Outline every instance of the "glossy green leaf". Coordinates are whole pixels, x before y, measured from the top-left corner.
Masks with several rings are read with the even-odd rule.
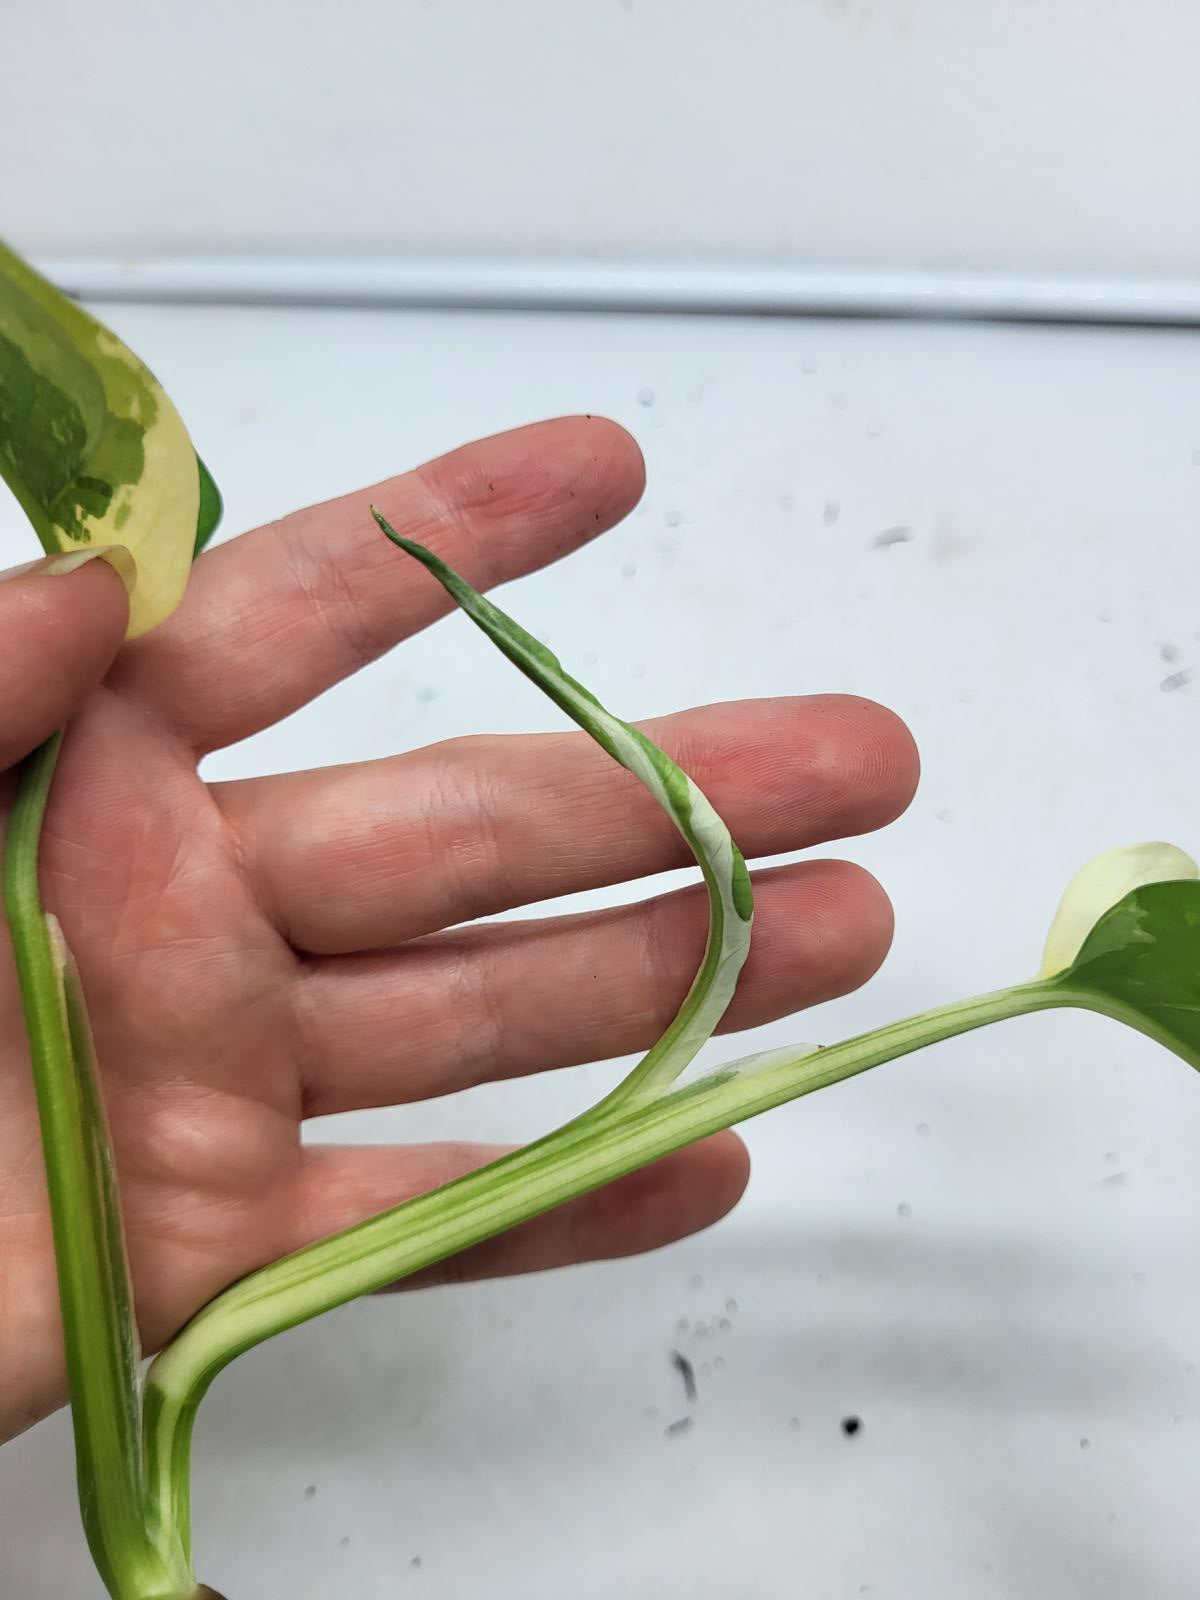
[[[1200,1068],[1200,882],[1191,879],[1145,884],[1125,896],[1096,923],[1071,966],[1048,984],[1073,1002],[1121,1020],[1165,1045],[1194,1067]]]
[[[196,455],[199,478],[199,501],[196,534],[194,545],[194,555],[199,555],[210,541],[220,522],[223,512],[223,504],[219,489],[202,459]]]
[[[732,997],[749,949],[753,909],[751,884],[745,862],[722,819],[692,780],[640,731],[609,713],[590,691],[567,673],[555,655],[429,550],[397,532],[378,511],[372,512],[387,537],[420,562],[499,649],[615,760],[641,781],[672,821],[700,865],[708,893],[710,925],[704,960],[675,1018],[658,1041],[602,1106],[601,1111],[652,1098],[679,1076],[714,1031]]]
[[[131,602],[129,636],[140,635],[169,615],[182,598],[198,534],[215,526],[213,493],[202,506],[202,473],[184,425],[164,391],[140,360],[115,336],[0,243],[0,470],[48,552],[68,550],[95,544],[123,544],[137,560],[138,580]]]

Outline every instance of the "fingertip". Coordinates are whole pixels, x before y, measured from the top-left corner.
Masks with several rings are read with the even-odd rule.
[[[569,420],[579,431],[579,440],[604,468],[604,481],[610,493],[606,508],[611,525],[623,519],[640,501],[646,485],[645,458],[638,440],[621,424],[605,416],[586,414]]]
[[[841,837],[869,832],[886,826],[904,813],[913,798],[920,776],[920,760],[915,741],[905,722],[891,709],[873,700],[841,693],[811,696],[801,703],[806,726],[805,779],[819,791],[824,814],[824,837]]]
[[[749,1184],[752,1168],[750,1153],[746,1143],[735,1130],[729,1129],[708,1138],[695,1148],[703,1153],[709,1182],[709,1199],[711,1207],[711,1221],[715,1222],[733,1210],[743,1197]]]
[[[880,790],[881,826],[895,820],[905,812],[915,796],[921,776],[920,753],[914,736],[905,721],[892,709],[870,698],[855,701],[863,722],[865,743],[881,776]]]
[[[855,863],[837,859],[810,861],[753,873],[757,918],[750,955],[735,997],[718,1031],[729,1032],[762,1024],[857,990],[874,976],[890,951],[894,929],[892,901],[873,875]]]
[[[745,1144],[733,1130],[726,1130],[701,1140],[624,1177],[599,1194],[590,1206],[580,1204],[574,1253],[579,1260],[635,1254],[667,1245],[706,1229],[725,1217],[742,1198],[750,1177],[750,1158]]]
[[[805,885],[808,901],[807,911],[818,939],[823,998],[833,998],[853,992],[869,981],[880,969],[890,950],[894,934],[894,911],[890,897],[872,873],[855,863],[843,860],[828,860],[810,863]]]
[[[129,598],[123,575],[107,560],[90,559],[77,564],[72,556],[50,558],[15,571],[0,582],[0,682],[10,686],[0,710],[0,768],[13,764],[63,725],[106,674],[122,645],[129,618]],[[11,685],[20,685],[20,693],[12,693]]]

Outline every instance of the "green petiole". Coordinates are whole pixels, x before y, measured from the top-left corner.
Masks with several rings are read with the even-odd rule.
[[[292,1326],[394,1283],[729,1126],[931,1044],[1006,1018],[1070,1003],[1050,984],[1031,983],[916,1016],[824,1049],[780,1050],[728,1066],[652,1100],[616,1112],[598,1107],[544,1138],[445,1186],[306,1248],[244,1279],[202,1310],[150,1367],[146,1389],[146,1453],[148,1488],[162,1518],[185,1534],[189,1526],[188,1493],[190,1439],[195,1413],[213,1380],[236,1356]]]
[[[28,1035],[49,1194],[74,1432],[81,1512],[92,1557],[114,1600],[154,1600],[189,1594],[186,1557],[168,1532],[156,1539],[145,1516],[138,1350],[118,1199],[85,1007],[76,969],[55,920],[43,911],[38,884],[38,848],[46,805],[62,739],[60,733],[27,758],[8,827],[4,865],[4,895]]]

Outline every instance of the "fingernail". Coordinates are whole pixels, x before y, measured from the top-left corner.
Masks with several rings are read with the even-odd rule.
[[[120,577],[128,592],[132,594],[137,576],[136,562],[132,554],[126,547],[117,544],[78,549],[24,563],[0,572],[0,582],[38,575],[65,575],[95,559],[105,560]]]
[[[47,575],[65,575],[73,572],[95,559],[102,559],[120,576],[128,594],[132,595],[137,579],[137,566],[132,554],[125,546],[114,544],[78,549],[51,557],[44,565],[43,569]]]
[[[44,569],[47,561],[43,558],[23,563],[11,568],[0,571],[0,582],[4,582],[17,579],[25,575]]]

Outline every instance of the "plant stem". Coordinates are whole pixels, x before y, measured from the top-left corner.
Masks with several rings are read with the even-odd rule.
[[[180,1550],[167,1538],[161,1550],[146,1523],[137,1380],[137,1354],[106,1124],[91,1055],[90,1034],[72,962],[40,902],[37,847],[62,738],[59,733],[27,758],[7,830],[4,866],[4,897],[28,1035],[50,1205],[74,1432],[80,1504],[92,1557],[114,1600],[169,1600],[192,1594],[191,1580]]]
[[[189,1456],[194,1415],[211,1382],[234,1357],[279,1332],[366,1293],[378,1290],[735,1123],[938,1041],[1017,1015],[1070,1003],[1052,984],[1030,983],[923,1013],[827,1048],[795,1054],[774,1051],[761,1063],[735,1064],[620,1115],[587,1113],[534,1144],[283,1259],[237,1283],[200,1312],[153,1364],[147,1377],[145,1419],[147,1491],[161,1518],[189,1546]]]

